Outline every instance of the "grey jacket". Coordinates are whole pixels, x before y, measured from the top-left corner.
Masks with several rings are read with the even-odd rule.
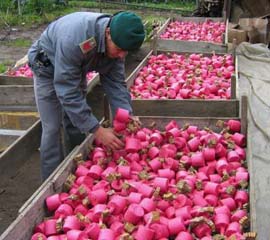
[[[111,16],[102,14],[85,12],[77,12],[65,16],[51,23],[43,33],[38,41],[29,49],[28,54],[29,62],[35,62],[36,55],[41,49],[45,51],[54,68],[51,79],[54,83],[56,93],[65,111],[69,117],[73,125],[79,129],[83,133],[91,131],[98,125],[98,121],[91,111],[81,90],[82,85],[86,86],[86,73],[94,70],[100,73],[101,83],[108,98],[114,116],[117,107],[128,109],[131,114],[132,112],[130,95],[126,87],[124,67],[124,60],[118,59],[111,59],[105,56],[105,31]],[[96,42],[96,46],[86,53],[81,50],[80,44],[93,36]]]

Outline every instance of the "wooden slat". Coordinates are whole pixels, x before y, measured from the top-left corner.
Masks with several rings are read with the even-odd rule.
[[[208,20],[210,20],[214,22],[224,22],[224,18],[214,17],[175,17],[170,21],[179,21],[184,22],[188,22],[192,21],[190,22],[202,23]]]
[[[226,121],[232,118],[220,117],[222,118],[198,117],[191,117],[193,118],[187,117],[182,117],[158,116],[139,116],[140,120],[142,123],[144,127],[149,127],[154,121],[158,127],[158,129],[165,129],[165,127],[169,122],[173,120],[177,122],[178,123],[180,127],[186,125],[194,125],[199,127],[200,128],[208,127],[215,131],[220,132],[221,128],[216,126],[217,121],[219,120]],[[239,120],[238,116],[237,118],[233,118]]]
[[[5,152],[3,152],[0,156],[0,175],[4,173],[12,176],[13,175],[15,174],[17,169],[25,163],[32,152],[38,148],[40,144],[41,132],[41,124],[39,119],[32,127],[30,127],[24,135],[20,137],[7,148]],[[10,167],[11,161],[12,158],[12,165],[17,167],[16,168]]]
[[[18,85],[16,86],[0,86],[0,99],[1,105],[35,105],[34,89],[32,85]]]
[[[0,85],[33,85],[33,80],[32,78],[20,77],[15,77],[4,75],[0,75]]]
[[[157,39],[157,49],[161,51],[168,51],[187,52],[193,53],[196,52],[207,53],[211,52],[222,53],[227,53],[228,49],[226,45],[222,44],[217,44],[208,42],[198,41],[199,42],[191,41],[169,40],[161,39]]]
[[[17,129],[26,130],[38,120],[38,113],[34,112],[0,112],[0,128],[7,129]]]
[[[171,20],[170,19],[169,17],[162,26],[158,29],[157,34],[158,37],[165,31],[169,24]]]
[[[132,100],[133,111],[135,115],[156,116],[170,116],[177,117],[175,116],[190,117],[239,117],[239,100]]]
[[[150,51],[149,53],[141,62],[137,67],[129,76],[126,80],[127,85],[128,89],[134,84],[134,81],[141,69],[147,64],[148,60],[148,59],[153,53],[153,51]]]

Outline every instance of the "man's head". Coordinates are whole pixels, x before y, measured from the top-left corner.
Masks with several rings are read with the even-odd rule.
[[[109,27],[106,30],[106,45],[107,55],[111,58],[121,58],[125,57],[128,51],[138,49],[142,44],[144,40],[145,34],[144,27],[140,18],[136,14],[129,12],[120,12],[112,17]]]

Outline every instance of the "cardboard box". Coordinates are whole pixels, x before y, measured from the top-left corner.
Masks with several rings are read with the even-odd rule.
[[[237,45],[241,43],[241,42],[245,42],[248,41],[247,31],[246,31],[242,29],[238,29],[234,28],[235,29],[229,29],[228,32],[228,42],[232,43],[234,38],[235,40],[236,38],[236,43]]]
[[[256,18],[242,18],[240,19],[239,20],[239,28],[244,30],[248,32],[247,33],[248,39],[250,43],[263,43],[267,44],[268,42],[268,19]]]

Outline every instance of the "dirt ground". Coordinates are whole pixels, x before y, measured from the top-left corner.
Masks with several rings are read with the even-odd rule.
[[[8,227],[18,214],[18,211],[25,202],[35,191],[40,186],[39,153],[36,152],[28,158],[23,166],[17,169],[17,173],[13,176],[4,175],[0,177],[0,235]],[[10,62],[13,64],[27,53],[28,48],[7,47],[0,43],[0,62]],[[149,44],[145,43],[141,49],[135,52],[130,52],[126,59],[126,77],[130,74],[144,58],[150,50]],[[95,114],[100,120],[103,115],[103,102],[99,100],[103,93],[101,86],[97,85],[90,94],[87,99]],[[19,38],[30,39],[32,42],[36,40],[46,26],[41,26],[37,27],[33,27],[31,30],[19,29],[11,32],[7,39],[8,40]],[[4,36],[5,32],[2,30],[0,33],[0,39]],[[17,167],[12,165],[12,159],[10,159],[10,167]]]

